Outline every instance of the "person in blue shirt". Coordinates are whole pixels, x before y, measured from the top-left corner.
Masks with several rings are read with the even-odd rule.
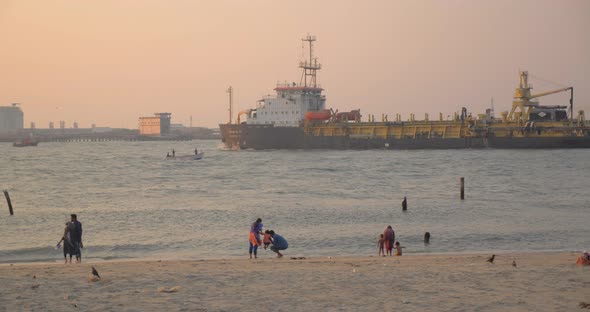
[[[277,253],[277,257],[279,258],[283,257],[283,254],[281,254],[280,250],[285,250],[288,248],[288,244],[287,240],[280,235],[275,233],[273,230],[270,230],[269,233],[271,237],[272,246],[269,248],[276,253]]]

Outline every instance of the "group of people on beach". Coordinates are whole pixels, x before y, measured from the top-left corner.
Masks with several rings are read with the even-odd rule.
[[[253,256],[257,260],[257,253],[258,247],[264,244],[264,249],[271,248],[269,249],[276,253],[278,258],[284,257],[281,251],[288,249],[288,243],[286,239],[272,230],[265,230],[263,233],[263,226],[261,218],[258,218],[255,222],[251,224],[250,230],[248,238],[249,244],[249,256],[251,260]],[[261,235],[264,237],[261,240]]]
[[[267,230],[263,231],[263,226],[261,218],[259,218],[251,224],[248,238],[249,246],[249,255],[250,259],[257,259],[258,246],[264,245],[265,250],[270,247],[270,250],[276,253],[278,258],[284,257],[281,251],[288,249],[288,243],[286,239],[272,230]],[[401,246],[400,242],[395,240],[395,232],[390,224],[389,224],[382,235],[381,233],[378,242],[378,256],[393,256],[393,251],[395,248],[395,256],[402,256],[403,252],[402,253],[403,246]],[[430,238],[430,233],[426,232],[425,237],[425,244]]]
[[[259,218],[251,224],[248,238],[249,244],[249,255],[250,259],[258,257],[258,247],[262,245],[265,250],[269,249],[277,254],[278,259],[284,256],[281,252],[285,250],[289,247],[287,240],[282,236],[269,229],[263,230],[262,218]],[[77,214],[71,214],[71,220],[65,223],[65,228],[61,239],[58,243],[57,248],[61,247],[63,242],[64,263],[68,263],[68,255],[69,257],[69,263],[72,263],[72,257],[75,256],[77,264],[81,262],[81,249],[83,248],[82,237],[82,224],[77,219]],[[395,256],[402,256],[402,250],[404,247],[400,245],[400,242],[395,240],[395,232],[389,224],[378,240],[378,256],[393,256],[393,250],[396,249]],[[426,232],[425,237],[425,244],[430,238],[430,233]]]
[[[68,264],[68,255],[69,257],[69,263],[72,263],[72,257],[75,256],[77,263],[81,263],[81,249],[83,248],[82,237],[82,224],[77,219],[77,215],[72,213],[70,221],[66,222],[63,234],[60,240],[57,245],[58,248],[63,247],[63,251],[65,263]]]
[[[402,256],[402,249],[406,247],[400,245],[400,242],[395,240],[395,233],[391,225],[388,225],[383,234],[380,234],[377,245],[378,247],[378,256],[393,256],[393,249],[396,249],[395,256]],[[425,232],[424,237],[424,244],[427,245],[430,243],[430,239],[431,235],[430,232]]]
[[[397,250],[396,251],[395,256],[402,256],[402,249],[405,248],[401,246],[399,241],[395,241],[395,233],[391,225],[388,225],[383,234],[380,234],[380,237],[378,241],[378,256],[387,256],[385,255],[392,256],[393,254],[393,249]]]

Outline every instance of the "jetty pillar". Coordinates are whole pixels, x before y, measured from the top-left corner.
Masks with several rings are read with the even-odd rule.
[[[9,210],[9,212],[11,216],[14,215],[10,197],[8,192],[9,191],[5,190],[3,192],[5,196]]]
[[[461,177],[460,180],[460,199],[463,200],[464,200],[464,177]]]

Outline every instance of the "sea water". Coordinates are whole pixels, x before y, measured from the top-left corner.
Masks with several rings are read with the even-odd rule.
[[[59,261],[63,256],[55,247],[72,212],[76,213],[83,226],[84,257],[97,260],[139,258],[164,259],[206,259],[247,257],[249,227],[258,217],[262,218],[265,229],[272,229],[286,238],[290,244],[286,254],[292,256],[363,256],[376,254],[378,235],[391,224],[406,253],[529,251],[572,251],[590,248],[590,149],[544,150],[420,150],[416,151],[356,150],[341,151],[319,150],[226,151],[218,141],[187,141],[183,142],[122,142],[40,143],[38,147],[14,148],[9,144],[0,144],[0,188],[9,190],[16,215],[10,217],[4,198],[0,198],[0,262],[35,261]],[[173,148],[178,156],[192,154],[196,147],[205,152],[203,160],[172,160],[165,157]],[[459,200],[459,177],[465,177],[465,200]],[[428,231],[432,236],[430,245],[423,244],[423,234]],[[405,195],[408,201],[408,211],[403,213],[400,205]],[[261,257],[271,257],[273,252],[260,250]]]

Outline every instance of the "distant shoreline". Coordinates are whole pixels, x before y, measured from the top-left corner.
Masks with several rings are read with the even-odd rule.
[[[583,252],[580,250],[556,250],[538,251],[534,250],[528,251],[521,251],[499,250],[497,251],[476,251],[454,252],[421,252],[413,253],[404,251],[403,258],[442,257],[467,257],[491,255],[491,254],[512,256],[568,254],[577,255]],[[177,262],[199,262],[234,261],[249,260],[247,253],[242,256],[232,256],[224,258],[187,258],[161,257],[153,256],[129,258],[123,257],[117,257],[101,258],[95,257],[83,259],[83,264],[98,264],[107,263],[152,262],[156,261]],[[60,252],[56,252],[57,257],[53,260],[45,259],[38,260],[6,261],[0,261],[0,267],[4,266],[21,265],[44,265],[53,264],[64,265]],[[313,259],[317,261],[332,261],[329,259],[356,259],[360,260],[364,259],[383,258],[396,258],[395,256],[391,257],[380,257],[376,255],[337,255],[333,256],[303,256],[307,259]],[[259,255],[259,261],[272,259],[276,256],[270,254]],[[286,259],[290,259],[290,257],[302,257],[302,255],[296,254],[287,254]],[[78,265],[74,263],[71,265]]]

